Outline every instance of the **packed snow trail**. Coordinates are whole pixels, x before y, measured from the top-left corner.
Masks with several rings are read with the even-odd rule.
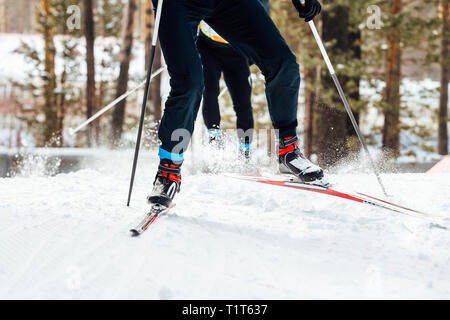
[[[187,169],[183,173],[181,192],[176,198],[177,205],[170,214],[161,217],[139,238],[130,237],[129,231],[144,215],[148,208],[145,198],[150,189],[156,164],[139,167],[131,207],[125,207],[130,168],[112,163],[110,167],[102,170],[88,169],[52,177],[21,177],[0,179],[0,299],[55,299],[242,299],[369,298],[450,298],[450,231],[431,227],[428,221],[327,196],[233,179],[220,175],[195,173]],[[382,177],[398,204],[450,217],[450,178],[448,174],[387,174]],[[378,186],[371,174],[340,174],[329,177],[342,185],[377,196]]]

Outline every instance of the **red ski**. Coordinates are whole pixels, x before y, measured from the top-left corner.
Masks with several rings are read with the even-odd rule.
[[[435,219],[439,219],[443,221],[448,221],[449,218],[432,215],[413,209],[408,208],[394,203],[358,192],[356,193],[352,193],[336,190],[331,187],[327,187],[316,185],[309,183],[304,183],[293,179],[287,180],[275,180],[262,177],[246,176],[229,176],[237,179],[256,182],[266,184],[296,189],[328,195],[348,200],[381,208],[400,213],[416,217]]]
[[[132,236],[138,236],[148,229],[151,224],[154,223],[157,218],[162,215],[168,212],[173,208],[175,207],[175,204],[169,207],[165,207],[158,204],[154,204],[151,209],[150,211],[145,217],[139,224],[138,226],[130,230]]]

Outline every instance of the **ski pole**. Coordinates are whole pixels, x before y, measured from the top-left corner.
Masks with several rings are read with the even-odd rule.
[[[327,53],[320,36],[316,28],[315,24],[313,20],[308,22],[308,23],[316,41],[330,73],[342,101],[351,120],[352,124],[363,147],[369,160],[375,175],[382,190],[385,196],[388,197],[387,193],[381,179],[380,175],[376,166],[373,160],[363,137],[356,120],[350,107],[344,92],[336,74],[336,73]],[[305,0],[299,0],[304,6],[305,4]]]
[[[144,81],[140,83],[137,87],[123,94],[117,98],[109,104],[100,110],[96,113],[90,118],[80,125],[74,129],[72,128],[69,129],[69,135],[73,135],[79,131],[98,118],[113,107],[133,93],[145,85],[146,81],[145,79]],[[167,68],[164,65],[151,75],[151,79],[152,79],[158,75]]]
[[[133,187],[136,169],[139,154],[142,132],[148,97],[149,90],[151,79],[151,75],[154,59],[156,48],[159,29],[160,23],[163,0],[159,0],[157,5],[155,21],[154,30],[152,40],[152,46],[151,50],[149,67],[147,75],[146,84],[143,101],[138,130],[133,163],[131,176],[128,197],[127,206],[129,206]]]

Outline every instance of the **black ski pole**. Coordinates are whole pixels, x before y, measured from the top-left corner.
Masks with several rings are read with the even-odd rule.
[[[376,166],[373,160],[360,130],[356,120],[350,107],[338,78],[324,46],[320,36],[316,28],[315,24],[313,20],[308,22],[312,32],[321,52],[333,80],[343,103],[349,116],[353,126],[362,145],[366,153],[373,170],[375,174],[379,184],[385,196],[388,197],[387,193],[381,179],[380,175]],[[299,0],[304,6],[305,4],[305,0]]]
[[[152,45],[150,57],[149,70],[148,68],[146,83],[143,101],[138,130],[137,139],[135,149],[133,164],[130,182],[128,197],[127,206],[131,205],[130,204],[131,196],[133,188],[134,181],[137,164],[139,153],[143,126],[147,103],[149,88],[150,87],[152,70],[156,47],[160,23],[163,0],[159,0],[157,5],[154,29],[152,41]]]

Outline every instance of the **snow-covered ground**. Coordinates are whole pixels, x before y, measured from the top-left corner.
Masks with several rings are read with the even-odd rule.
[[[168,215],[162,217],[140,238],[131,238],[127,230],[142,218],[147,208],[145,197],[153,181],[156,162],[145,160],[140,162],[131,207],[126,206],[131,153],[110,157],[109,161],[89,164],[90,169],[49,177],[39,175],[0,179],[0,298],[63,299],[141,298],[146,299],[213,299],[390,298],[450,298],[450,230],[430,227],[430,221],[411,217],[327,196],[232,179],[220,174],[207,174],[196,171],[187,163],[183,175],[182,193],[176,197],[177,207]],[[450,174],[390,174],[382,176],[387,188],[397,202],[431,213],[450,216]],[[364,173],[340,173],[329,177],[343,186],[375,195],[380,194],[375,177]]]

